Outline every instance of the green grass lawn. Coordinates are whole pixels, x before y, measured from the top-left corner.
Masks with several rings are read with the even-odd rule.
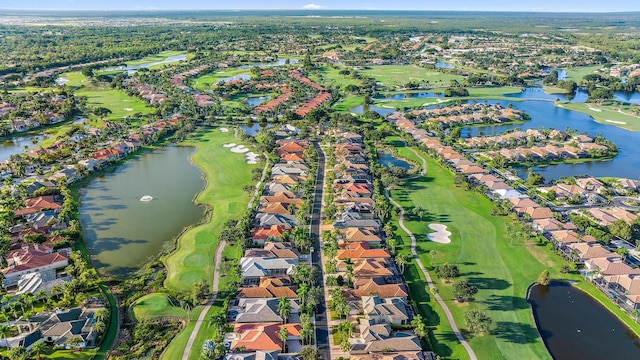
[[[181,359],[187,342],[190,335],[195,326],[197,320],[200,314],[204,307],[198,307],[191,311],[190,318],[191,316],[191,320],[184,328],[171,342],[162,354],[160,358],[162,360],[166,360]],[[194,343],[195,354],[200,354],[199,348],[202,344],[202,342],[198,343]],[[203,329],[207,324],[206,322],[202,325],[201,329]]]
[[[215,85],[223,78],[233,77],[242,74],[250,74],[250,69],[242,68],[244,69],[236,68],[231,68],[219,71],[218,71],[195,78],[193,83],[195,87],[200,90],[205,90],[209,89],[214,85]]]
[[[591,116],[598,122],[608,125],[612,125],[633,131],[640,132],[640,117],[626,113],[622,113],[617,110],[614,110],[612,106],[608,105],[599,105],[583,103],[562,103],[557,105],[558,106],[563,108],[580,112]]]
[[[351,107],[352,108],[363,104],[364,98],[360,96],[361,97],[351,97],[343,99],[337,102],[333,107],[334,110],[342,112],[350,112]]]
[[[245,209],[249,197],[241,188],[252,183],[250,169],[258,165],[247,165],[242,154],[231,153],[228,148],[221,147],[226,143],[241,143],[233,137],[232,132],[224,133],[215,128],[208,131],[200,133],[193,139],[185,142],[185,145],[194,146],[199,149],[194,155],[192,159],[202,170],[206,176],[207,186],[196,198],[197,204],[207,204],[211,209],[210,218],[208,222],[190,229],[180,237],[176,251],[164,259],[168,272],[165,286],[175,291],[184,292],[190,291],[193,285],[201,279],[205,279],[209,284],[212,280],[214,255],[218,242],[217,235],[222,229],[225,222],[231,219],[239,219]]]
[[[460,305],[452,301],[451,285],[436,282],[441,295],[447,302],[459,327],[464,328],[463,313],[467,308],[478,307],[486,311],[494,323],[491,335],[477,336],[465,334],[480,359],[546,359],[551,358],[537,332],[530,308],[525,298],[527,289],[544,269],[549,269],[555,276],[561,260],[542,247],[505,238],[505,224],[513,220],[507,217],[495,217],[491,215],[492,203],[482,195],[466,191],[455,186],[452,173],[427,156],[428,176],[405,182],[392,191],[392,196],[409,212],[414,205],[423,208],[427,214],[422,221],[413,217],[408,217],[407,226],[417,237],[419,242],[418,249],[422,262],[428,267],[448,262],[458,264],[464,277],[480,289],[475,301],[470,304]],[[443,354],[467,357],[459,348],[444,318],[437,313],[429,321],[431,325],[436,325],[435,336],[445,348],[450,348],[452,352]],[[444,223],[452,233],[452,244],[439,244],[428,241],[426,234],[431,231],[427,226],[431,223]],[[400,146],[399,155],[414,160],[397,140],[393,146]],[[411,281],[421,281],[409,273]],[[431,251],[435,251],[432,265]]]
[[[125,117],[138,113],[143,114],[149,114],[155,111],[155,108],[149,107],[145,102],[138,98],[127,95],[125,92],[114,89],[109,89],[102,87],[84,87],[76,92],[76,96],[83,96],[87,97],[87,105],[93,107],[105,107],[113,112],[105,118],[109,120],[120,120]]]
[[[73,71],[75,72],[69,72],[63,73],[59,75],[60,78],[64,78],[68,80],[69,81],[64,84],[72,88],[79,88],[88,84],[87,78],[82,73],[78,71]]]
[[[164,51],[154,55],[150,55],[140,59],[127,61],[125,63],[129,66],[138,65],[148,63],[159,62],[163,61],[167,58],[173,56],[179,55],[185,53],[185,51],[173,51]]]
[[[577,84],[581,82],[584,76],[591,74],[593,74],[603,67],[602,65],[594,65],[592,66],[585,66],[563,69],[567,71],[567,80],[574,80]]]
[[[463,81],[463,77],[456,75],[438,72],[439,71],[425,69],[414,65],[386,65],[384,66],[372,66],[359,72],[364,76],[373,77],[384,86],[391,87],[401,85],[411,81],[429,81],[430,84],[443,87],[449,86],[451,80]]]
[[[186,318],[187,315],[185,311],[172,301],[166,293],[153,293],[142,297],[134,302],[130,307],[129,310],[133,317],[139,321],[150,320],[161,317],[181,317]]]
[[[318,69],[315,73],[319,74],[324,79],[322,83],[325,85],[333,85],[338,87],[343,88],[348,85],[353,85],[362,86],[361,82],[354,78],[349,75],[345,76],[339,74],[339,72],[345,68],[341,66],[335,68],[329,65],[325,65]],[[319,80],[319,76],[312,76],[312,79],[317,81]]]

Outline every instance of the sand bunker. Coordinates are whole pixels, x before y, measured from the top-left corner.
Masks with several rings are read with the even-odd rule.
[[[229,129],[227,128],[220,128],[219,130],[224,133],[229,132]]]
[[[238,153],[245,153],[249,151],[250,150],[242,145],[238,145],[230,149],[231,152]]]
[[[595,108],[591,107],[590,107],[588,109],[596,112],[600,112],[603,110]]]
[[[247,160],[246,163],[249,164],[254,165],[252,164],[257,164],[257,161],[253,160]]]
[[[135,110],[132,108],[124,108],[124,110],[129,112]]]
[[[439,224],[429,224],[429,228],[436,231],[434,233],[426,234],[431,241],[444,244],[447,244],[451,242],[450,237],[452,232],[447,231],[445,225]]]
[[[628,124],[626,122],[611,120],[605,120],[605,122],[617,124],[624,125]]]
[[[234,147],[238,144],[233,143],[230,143],[226,144],[221,145],[226,148],[229,148]]]

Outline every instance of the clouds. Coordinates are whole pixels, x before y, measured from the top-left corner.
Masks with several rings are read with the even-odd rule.
[[[303,5],[303,9],[312,10],[317,10],[325,8],[324,6],[313,3],[311,3],[304,6]]]

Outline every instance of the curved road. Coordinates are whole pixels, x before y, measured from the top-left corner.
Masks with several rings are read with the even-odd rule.
[[[221,241],[219,244],[215,255],[214,274],[212,286],[212,292],[211,297],[200,314],[198,318],[186,345],[182,356],[182,360],[188,360],[193,344],[202,324],[205,320],[207,314],[217,297],[219,276],[216,275],[222,258],[222,251],[226,245],[226,241]],[[258,196],[258,192],[262,183],[265,179],[269,164],[269,158],[264,154],[266,161],[260,181],[256,185],[255,191],[248,203],[247,208],[250,208],[253,201]]]
[[[430,289],[435,289],[432,279],[419,257],[416,250],[416,239],[412,232],[404,225],[404,218],[405,210],[401,205],[391,198],[389,188],[385,188],[385,192],[386,196],[394,206],[400,209],[399,222],[400,227],[408,234],[411,239],[411,248],[412,254],[418,265],[425,277],[428,285]],[[435,293],[434,296],[436,300],[440,305],[444,311],[448,321],[454,333],[465,349],[468,355],[471,360],[478,360],[472,348],[464,338],[458,328],[449,309],[438,293]],[[422,160],[422,169],[421,173],[406,179],[407,180],[418,178],[425,175],[427,171],[426,160],[421,156],[412,148],[407,146],[405,141],[405,146],[415,154],[419,158]]]

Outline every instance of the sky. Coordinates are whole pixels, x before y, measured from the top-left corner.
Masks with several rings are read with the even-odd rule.
[[[640,11],[640,1],[634,0],[529,0],[457,0],[453,1],[415,0],[262,0],[238,0],[232,1],[212,0],[62,0],[0,0],[0,9],[44,9],[67,10],[182,10],[205,9],[217,10],[248,9],[266,9],[353,10],[449,10],[472,11],[531,11],[554,12],[619,12]]]

